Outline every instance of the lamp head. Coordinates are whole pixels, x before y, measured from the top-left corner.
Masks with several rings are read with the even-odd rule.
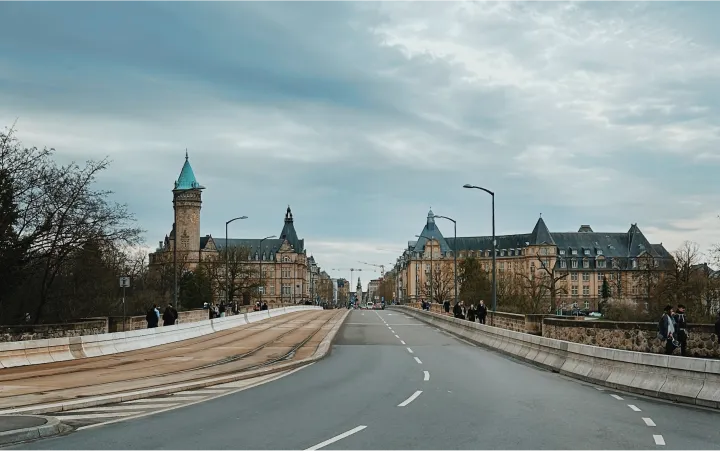
[[[469,184],[465,184],[464,186],[463,184],[463,188],[473,188],[475,187]]]

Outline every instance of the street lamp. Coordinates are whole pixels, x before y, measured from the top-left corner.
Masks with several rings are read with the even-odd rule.
[[[259,269],[260,273],[260,287],[261,285],[260,294],[260,302],[262,305],[262,298],[264,291],[263,274],[262,269],[262,265],[264,254],[262,248],[262,244],[265,240],[270,239],[276,238],[276,236],[272,235],[274,236],[269,236],[262,239],[261,238],[259,247],[260,255],[260,265]]]
[[[464,184],[463,188],[474,189],[479,189],[491,195],[492,199],[492,309],[495,313],[497,306],[497,300],[496,296],[497,292],[496,287],[496,247],[495,224],[495,193],[485,188],[468,184]]]
[[[225,255],[226,283],[226,302],[229,306],[230,302],[230,295],[229,266],[229,259],[228,230],[228,225],[233,222],[237,220],[243,220],[249,218],[246,216],[240,216],[232,219],[226,222],[225,229]]]
[[[455,220],[446,216],[434,215],[434,218],[439,218],[446,219],[452,222],[454,226],[454,244],[453,248],[454,264],[454,277],[455,305],[459,304],[458,303],[458,289],[457,256],[457,231],[456,227],[457,225]]]
[[[431,302],[435,301],[434,300],[433,281],[433,249],[431,246],[430,253],[430,294]],[[425,238],[428,240],[434,240],[434,238],[428,237],[424,235],[415,235],[416,237],[421,238]]]

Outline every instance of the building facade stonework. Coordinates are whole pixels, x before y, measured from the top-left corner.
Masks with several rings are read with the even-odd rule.
[[[579,309],[596,310],[601,297],[603,281],[607,280],[612,297],[641,298],[643,294],[643,280],[648,277],[660,277],[673,261],[671,254],[660,244],[651,244],[634,223],[627,232],[594,232],[589,225],[582,225],[577,232],[551,233],[541,216],[530,234],[497,235],[495,251],[497,279],[502,280],[513,274],[523,275],[527,281],[545,275],[556,279],[558,307],[577,305]],[[425,225],[417,240],[409,241],[394,270],[398,275],[398,295],[403,302],[416,302],[422,299],[429,299],[427,287],[439,277],[429,277],[432,272],[443,271],[453,273],[453,250],[456,249],[459,263],[469,257],[478,259],[483,270],[490,273],[492,268],[492,236],[445,238],[435,223],[434,213],[430,211]],[[452,300],[454,289],[445,299]]]
[[[150,268],[177,263],[180,272],[195,270],[201,262],[209,262],[221,258],[226,249],[239,248],[245,249],[248,254],[247,263],[256,275],[263,301],[278,303],[301,303],[315,297],[314,287],[317,279],[322,277],[322,272],[312,256],[308,256],[304,240],[299,238],[295,229],[293,214],[289,205],[286,210],[283,227],[277,238],[216,238],[208,234],[201,235],[201,223],[202,191],[206,188],[198,184],[186,153],[185,162],[173,190],[174,223],[171,231],[149,257]],[[219,283],[219,298],[224,299],[223,283]],[[218,274],[224,278],[221,268]]]

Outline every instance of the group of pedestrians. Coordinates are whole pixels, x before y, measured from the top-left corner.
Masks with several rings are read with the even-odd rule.
[[[153,304],[152,308],[148,310],[146,314],[147,328],[154,328],[158,327],[161,316],[160,311],[157,305]],[[172,305],[168,305],[162,315],[163,322],[163,326],[167,326],[174,325],[178,318],[178,312]]]
[[[665,353],[669,355],[673,354],[674,350],[679,347],[681,350],[681,356],[687,356],[687,344],[689,337],[687,329],[686,307],[680,303],[675,310],[674,306],[668,305],[664,308],[664,312],[658,324],[658,339],[665,342]],[[716,333],[718,333],[720,326],[720,316],[718,321],[715,325]]]
[[[485,324],[488,310],[482,299],[477,306],[471,304],[469,308],[466,307],[463,301],[458,302],[453,308],[453,317],[460,319],[464,319],[473,322],[477,321],[482,324]],[[450,314],[451,304],[449,300],[443,301],[443,309],[446,314]],[[421,303],[422,310],[430,311],[430,302],[423,300]]]

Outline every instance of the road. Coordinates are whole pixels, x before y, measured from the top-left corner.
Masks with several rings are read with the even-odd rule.
[[[22,445],[16,449],[430,449],[715,449],[720,442],[719,413],[606,390],[536,368],[454,338],[397,311],[352,311],[338,334],[330,357],[292,374],[260,386],[174,410],[75,432],[70,435]]]

